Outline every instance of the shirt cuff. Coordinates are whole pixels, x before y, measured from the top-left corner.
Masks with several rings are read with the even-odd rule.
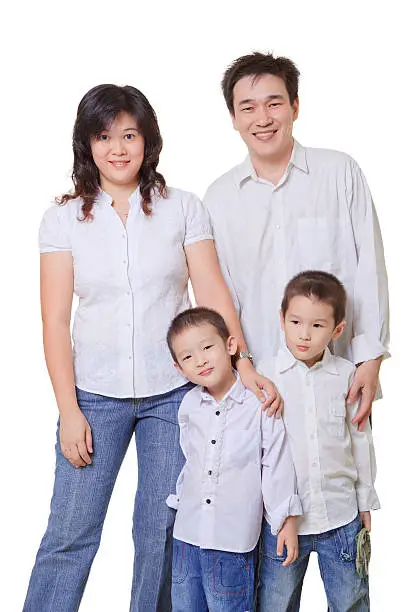
[[[179,506],[179,498],[178,496],[174,494],[171,494],[167,497],[166,502],[167,506],[174,509],[175,510],[177,510]]]
[[[266,509],[265,513],[265,517],[270,526],[272,535],[277,535],[281,528],[284,522],[288,516],[299,516],[303,514],[301,503],[298,495],[292,495],[287,499],[277,508],[270,514]]]
[[[376,492],[374,487],[357,487],[356,494],[357,492],[357,498],[358,508],[360,512],[380,509],[380,503]]]
[[[368,338],[368,336],[364,334],[361,334],[351,339],[351,345],[353,361],[356,364],[377,358],[382,355],[384,359],[390,357],[390,354],[381,342],[373,338]]]

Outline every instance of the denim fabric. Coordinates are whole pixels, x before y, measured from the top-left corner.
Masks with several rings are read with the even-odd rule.
[[[74,612],[78,610],[94,556],[98,549],[107,508],[118,472],[135,430],[138,462],[138,486],[135,502],[133,525],[133,536],[135,548],[134,569],[130,612],[171,611],[171,581],[172,531],[175,513],[164,501],[173,490],[184,461],[179,445],[178,409],[183,396],[193,385],[188,384],[164,394],[142,399],[121,399],[102,396],[77,389],[78,403],[92,429],[94,453],[92,465],[79,469],[73,467],[62,454],[59,442],[59,427],[57,431],[55,482],[48,527],[41,543],[31,577],[23,612]]]
[[[328,602],[329,612],[365,612],[370,609],[368,580],[360,579],[356,569],[356,538],[361,526],[361,521],[358,515],[353,521],[346,525],[317,535],[299,535],[299,558],[289,567],[282,567],[282,562],[287,554],[285,549],[283,557],[276,554],[277,538],[271,534],[269,526],[265,524],[262,530],[260,580],[258,595],[258,612],[298,612],[300,608],[300,600],[303,581],[311,552],[317,552],[320,571],[323,581]]]
[[[252,610],[254,590],[254,564],[255,556],[254,551],[247,553],[236,553],[200,548],[178,540],[174,538],[173,546],[172,611],[177,612],[248,612]]]

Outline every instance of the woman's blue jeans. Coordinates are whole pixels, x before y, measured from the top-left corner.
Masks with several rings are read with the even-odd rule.
[[[185,394],[193,385],[188,383],[182,387],[161,395],[139,399],[128,398],[122,399],[106,397],[77,389],[78,403],[92,430],[94,451],[92,465],[79,469],[72,466],[62,454],[59,442],[59,427],[57,433],[55,482],[48,527],[41,543],[31,577],[23,612],[74,612],[78,610],[93,560],[99,546],[104,520],[116,478],[132,436],[135,431],[138,462],[138,485],[135,501],[133,521],[133,536],[135,552],[130,612],[166,612],[171,610],[171,583],[172,531],[175,514],[174,510],[168,508],[165,501],[169,493],[174,492],[176,481],[185,460],[179,446],[178,408]]]

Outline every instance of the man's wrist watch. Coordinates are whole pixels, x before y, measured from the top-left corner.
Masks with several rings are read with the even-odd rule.
[[[246,358],[250,360],[253,365],[253,357],[251,353],[249,352],[243,351],[239,351],[235,356],[237,362],[239,359]]]

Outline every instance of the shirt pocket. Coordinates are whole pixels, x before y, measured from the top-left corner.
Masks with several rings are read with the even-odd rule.
[[[343,438],[345,434],[346,422],[346,410],[345,397],[334,396],[336,397],[331,398],[330,405],[330,417],[329,424],[330,432],[333,436]]]
[[[333,266],[330,243],[330,228],[327,218],[311,217],[309,218],[298,218],[298,225],[299,262],[303,269],[318,269],[327,271],[331,271]]]
[[[251,429],[246,430],[234,429],[227,429],[224,434],[223,452],[222,463],[226,466],[242,469],[251,464],[260,464],[260,440],[258,432]]]

